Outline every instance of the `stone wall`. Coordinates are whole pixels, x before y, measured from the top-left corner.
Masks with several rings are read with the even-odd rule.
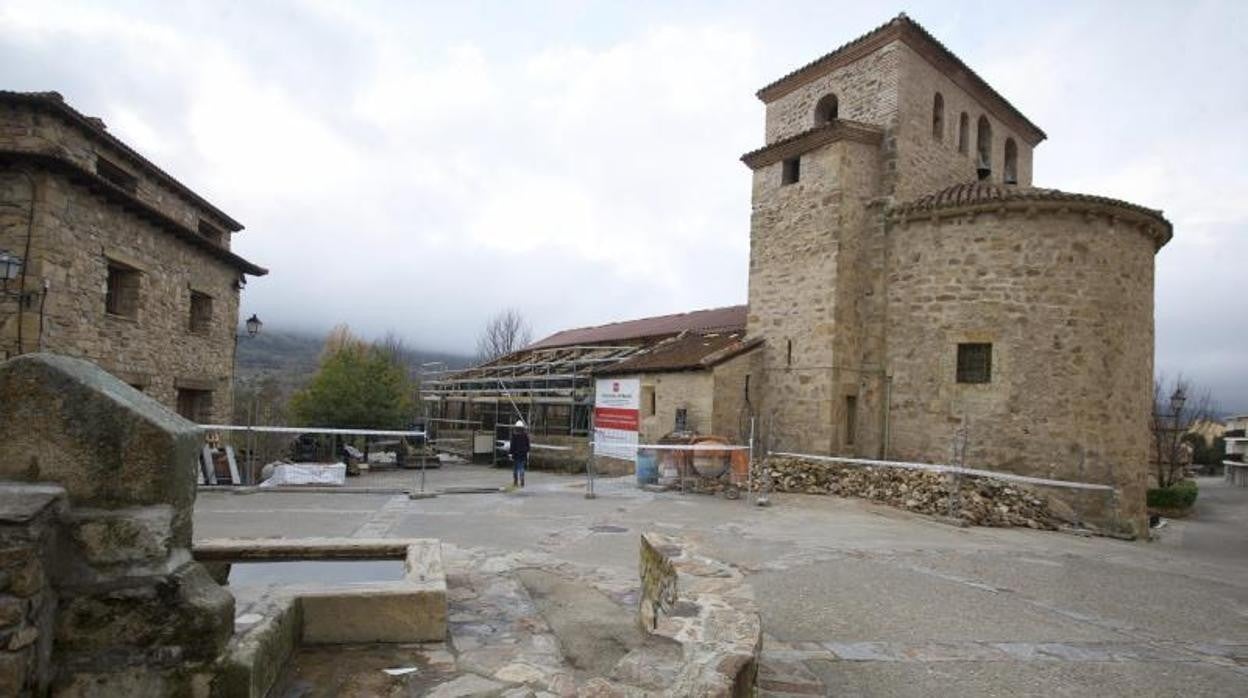
[[[766,421],[776,431],[770,437],[787,448],[828,452],[843,445],[841,412],[847,379],[836,367],[845,363],[857,368],[858,303],[861,296],[862,232],[871,215],[868,209],[878,190],[879,148],[861,143],[840,140],[802,155],[799,182],[781,185],[780,163],[760,168],[754,174],[749,295],[748,336],[765,338],[764,354]]]
[[[898,103],[898,85],[901,42],[893,41],[850,65],[843,66],[766,104],[765,141],[767,145],[815,127],[815,107],[825,95],[836,94],[838,102],[838,118],[863,122],[887,127],[894,122]]]
[[[750,436],[750,416],[757,416],[762,395],[761,390],[763,383],[763,348],[758,347],[730,359],[714,367],[712,371],[714,393],[711,427],[711,433],[725,437],[734,443],[746,444]],[[755,423],[755,436],[759,435],[760,424]]]
[[[644,632],[675,640],[681,644],[683,665],[662,695],[681,696],[754,696],[762,639],[761,618],[757,609],[752,588],[745,582],[741,572],[721,562],[698,555],[687,542],[675,537],[646,532],[641,538],[640,555],[641,595],[638,607],[638,622]]]
[[[896,185],[892,192],[897,201],[906,201],[959,183],[975,181],[977,177],[977,121],[983,114],[992,128],[991,182],[1003,183],[1005,141],[1012,137],[1018,148],[1018,185],[1031,186],[1032,147],[1020,136],[948,77],[908,46],[899,47],[898,109],[895,129],[896,149]],[[933,138],[933,103],[937,91],[941,94],[944,106],[943,139]],[[959,117],[964,111],[968,116],[968,139],[966,153],[958,149]]]
[[[1048,209],[1037,212],[973,213],[900,224],[890,232],[888,347],[893,384],[890,456],[902,460],[949,462],[957,429],[967,428],[966,465],[1050,478],[1109,484],[1120,488],[1122,524],[1142,535],[1146,530],[1144,502],[1152,373],[1154,241],[1128,222],[1079,210]],[[992,343],[991,383],[956,383],[957,346],[961,342]]]
[[[713,376],[710,371],[686,371],[646,374],[640,376],[643,398],[639,438],[641,443],[657,443],[660,438],[674,430],[676,409],[686,409],[689,428],[702,433],[711,433],[714,426],[713,413],[715,397]],[[647,387],[653,389],[655,397],[655,413],[647,416],[647,406],[643,403]]]
[[[38,618],[39,642],[51,643],[52,693],[64,695],[204,695],[212,679],[213,665],[233,628],[234,601],[190,556],[192,506],[195,494],[195,467],[203,433],[194,425],[85,360],[47,354],[27,354],[0,364],[0,466],[0,480],[12,483],[52,482],[63,489],[67,507],[47,523],[56,528],[55,545],[5,547],[0,560],[24,560],[26,573],[9,581],[9,592],[22,599],[50,592],[56,597],[55,618]],[[37,660],[24,682],[31,687],[47,679]],[[8,484],[5,489],[21,491],[21,502],[35,501],[28,484]],[[48,571],[41,591],[35,574]],[[27,619],[38,603],[27,602]]]
[[[48,577],[49,569],[44,565],[54,557],[57,520],[65,508],[65,492],[61,488],[47,485],[3,484],[0,488],[0,696],[44,696],[51,683],[53,629],[56,607],[56,595]]]

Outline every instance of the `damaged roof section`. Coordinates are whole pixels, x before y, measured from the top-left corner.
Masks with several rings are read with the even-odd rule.
[[[723,333],[684,333],[664,340],[642,351],[623,361],[595,371],[600,375],[615,375],[637,373],[671,372],[709,369],[727,360],[756,348],[762,344],[762,338],[746,339],[743,332]]]
[[[598,344],[608,342],[624,342],[679,334],[683,332],[724,332],[743,331],[746,323],[747,305],[737,305],[718,308],[645,318],[596,326],[565,330],[551,335],[529,346],[527,350],[565,346]]]

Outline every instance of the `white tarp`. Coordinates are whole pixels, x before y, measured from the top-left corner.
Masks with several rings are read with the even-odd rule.
[[[315,463],[304,463],[286,464],[275,464],[272,475],[261,483],[259,487],[267,487],[297,485],[340,486],[345,485],[346,467],[344,463],[321,464]]]

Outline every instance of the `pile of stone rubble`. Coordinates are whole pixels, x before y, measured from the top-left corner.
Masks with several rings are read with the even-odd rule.
[[[1046,497],[1018,484],[981,477],[961,475],[956,478],[950,474],[897,468],[844,465],[774,456],[755,463],[755,484],[770,481],[771,491],[858,497],[924,514],[953,517],[973,525],[1006,527],[1015,526],[1054,530],[1068,523],[1054,508]]]

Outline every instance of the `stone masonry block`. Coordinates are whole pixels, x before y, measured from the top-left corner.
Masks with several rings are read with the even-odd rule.
[[[164,504],[173,507],[174,544],[186,548],[190,542],[190,515],[196,487],[195,468],[202,435],[198,427],[88,361],[50,354],[28,354],[0,363],[0,442],[6,445],[0,453],[0,478],[23,481],[54,481],[66,489],[72,507],[117,508]]]
[[[122,510],[103,510],[75,511],[69,515],[69,527],[71,538],[87,562],[93,565],[157,561],[166,559],[171,553],[172,508],[164,505]]]
[[[179,647],[185,659],[213,659],[224,646],[233,629],[234,599],[227,591],[215,583],[200,564],[190,562],[176,573],[155,583],[86,595],[62,597],[56,624],[56,645],[58,652],[89,653],[105,649],[130,648]]]

